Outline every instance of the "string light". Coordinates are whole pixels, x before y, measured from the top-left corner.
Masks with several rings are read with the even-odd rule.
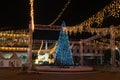
[[[101,28],[103,29],[95,28],[91,28],[91,25],[94,23],[100,24],[102,23],[105,16],[107,13],[107,16],[112,16],[116,18],[119,18],[120,16],[120,0],[115,0],[107,6],[102,10],[100,11],[96,14],[91,17],[85,21],[78,25],[77,25],[70,27],[64,27],[64,29],[67,33],[69,31],[70,33],[79,31],[82,32],[84,28],[84,27],[88,27],[86,28],[88,32],[94,33],[94,32],[98,34],[101,32],[105,32],[104,33],[105,36],[108,32],[108,28]],[[32,31],[34,31],[34,16],[33,5],[33,1],[35,0],[30,0],[31,9],[30,13],[32,26]],[[71,0],[68,0],[68,3],[66,3],[64,8],[63,8],[61,12],[54,21],[50,24],[49,24],[50,26],[54,24],[61,16],[66,9],[70,3]],[[118,29],[119,25],[116,29],[115,27],[116,30],[115,31],[116,36],[115,34],[116,37],[120,37],[120,29]],[[103,43],[104,45],[108,45],[109,47],[109,44],[105,43],[104,44],[104,40],[103,42],[97,42],[93,44],[94,43],[90,43],[94,45],[100,44],[102,47]],[[0,35],[11,36],[15,37],[16,36],[20,35],[21,36],[20,34],[15,34],[15,36],[12,35],[14,34],[6,34],[0,33]],[[119,41],[115,41],[115,43],[119,46],[120,46]],[[39,53],[40,53],[41,47],[40,48],[38,52]],[[56,44],[52,51],[53,52],[55,47],[56,47]],[[3,48],[2,46],[1,50]],[[42,44],[41,45],[42,47]]]
[[[0,33],[0,36],[5,37],[24,37],[28,38],[29,35],[17,34],[12,34]]]
[[[91,42],[87,42],[86,45],[88,46],[89,44],[89,46],[93,45],[94,47],[94,48],[98,47],[101,48],[105,48],[103,49],[107,48],[111,48],[110,45],[111,47],[110,40],[111,39],[105,39],[105,41],[103,41],[104,39],[102,37],[102,41],[94,40]],[[120,42],[119,41],[115,41],[116,46],[120,47],[120,43],[119,45]]]
[[[53,22],[48,25],[51,26],[54,24],[55,24],[55,23],[61,16],[66,9],[69,5],[71,1],[72,0],[68,0],[68,2],[67,2],[62,10],[57,17]]]
[[[40,47],[37,53],[39,54],[37,54],[38,56],[38,57],[35,61],[36,64],[38,64],[40,59],[40,52],[43,46],[43,41],[42,39]]]
[[[42,39],[40,47],[38,51],[38,54],[40,54],[40,52],[43,46],[43,41]]]
[[[40,47],[38,51],[38,59],[35,60],[35,62],[37,65],[41,57],[40,54],[41,51],[43,46],[43,41],[42,39]],[[54,53],[52,52],[55,52],[57,44],[57,42],[55,42],[55,46],[51,49],[50,49],[49,53],[52,54]],[[45,51],[47,51],[46,49]]]
[[[30,10],[31,22],[32,30],[34,33],[34,7],[33,9],[34,4],[34,0],[30,0]]]
[[[28,32],[29,31],[23,30],[18,30],[14,31],[1,31],[0,34],[1,37],[21,37],[28,38],[29,37]]]
[[[17,47],[0,47],[0,50],[5,51],[27,51],[27,48]]]
[[[74,26],[68,27],[64,29],[66,32],[71,32],[69,33],[74,32],[75,33],[79,31],[79,32],[84,31],[82,30],[86,27],[89,29],[91,29],[91,25],[95,23],[97,23],[97,26],[102,24],[103,21],[105,17],[107,17],[111,16],[116,18],[120,18],[120,0],[113,0],[112,2],[103,9],[101,10],[96,14],[86,20],[80,24]]]
[[[54,53],[57,47],[57,42],[55,42],[55,46],[51,49],[50,54],[53,54],[53,51]]]

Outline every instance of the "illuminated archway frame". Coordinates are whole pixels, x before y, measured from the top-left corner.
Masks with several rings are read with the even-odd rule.
[[[74,32],[80,31],[80,33],[83,29],[83,28],[87,27],[87,29],[90,28],[91,30],[91,25],[95,23],[99,24],[97,26],[102,24],[102,23],[104,19],[105,18],[111,16],[116,18],[120,18],[120,0],[113,0],[111,3],[106,6],[101,10],[86,20],[79,24],[74,26],[72,26],[69,28],[66,29],[70,31],[69,32],[73,31]]]
[[[115,61],[116,63],[115,58],[115,46],[116,48],[115,43],[115,33],[120,33],[120,30],[117,30],[118,27],[114,27],[112,26],[109,28],[88,28],[87,26],[86,30],[87,32],[96,33],[97,33],[97,35],[101,34],[102,33],[105,35],[110,34],[110,41],[111,55],[111,63],[114,67],[115,65]],[[64,31],[68,33],[69,32],[71,32],[75,30],[77,28],[73,27],[68,27],[66,28],[65,26]],[[82,43],[84,43],[84,39],[83,41],[81,40],[80,40],[80,44],[81,46],[80,51],[82,55],[83,51],[83,47],[82,49],[83,46]],[[81,56],[81,59],[83,59],[83,56]],[[82,28],[81,31],[84,31]],[[82,60],[81,60],[82,62],[84,61]],[[76,30],[76,32],[77,32],[77,31]],[[88,41],[89,41],[89,40],[88,39]]]
[[[120,0],[113,0],[111,3],[102,10],[100,11],[95,15],[94,15],[90,18],[79,25],[78,25],[77,26],[72,28],[70,29],[66,28],[68,29],[63,29],[67,32],[70,31],[71,33],[74,28],[74,32],[79,31],[77,30],[82,31],[83,29],[83,25],[89,27],[89,30],[93,30],[90,28],[91,22],[92,24],[95,20],[97,22],[95,23],[101,24],[102,20],[103,22],[103,17],[105,16],[105,12],[106,13],[110,14],[107,16],[110,16],[119,17],[120,15],[119,16],[120,11],[120,7],[119,3],[120,5]],[[32,26],[33,27],[29,27],[29,44],[30,42],[28,51],[29,53],[29,61],[28,62],[29,66],[28,70],[31,70],[32,68],[32,62],[31,64],[32,60],[32,33],[34,30],[34,19],[33,14],[34,16],[33,11],[33,1],[35,0],[30,0],[31,8],[30,12],[31,11],[30,13]],[[115,45],[113,44],[112,43],[113,41],[114,43],[114,35],[111,34],[111,38],[112,36],[111,40],[111,46]],[[113,65],[114,64],[114,60],[113,60],[112,59],[115,59],[114,58],[114,57],[110,60],[112,61]],[[113,48],[111,48],[111,51],[114,52]],[[77,27],[78,26],[79,26],[79,28]],[[118,31],[117,33],[119,33]],[[112,34],[112,31],[111,32]]]
[[[111,16],[116,18],[120,18],[120,0],[114,0],[106,6],[105,5],[104,9],[101,10],[94,15],[89,18],[83,22],[79,24],[74,26],[66,27],[65,26],[64,31],[68,33],[68,31],[71,35],[72,31],[74,33],[78,32],[82,32],[82,31],[86,30],[87,32],[100,34],[101,32],[105,35],[109,32],[109,28],[91,28],[91,25],[95,23],[98,23],[96,24],[101,25],[103,21],[104,18],[107,17]],[[114,26],[115,31],[114,29],[115,38],[116,37],[120,37],[120,27],[119,29],[120,25],[118,26]],[[115,42],[118,43],[118,41]]]

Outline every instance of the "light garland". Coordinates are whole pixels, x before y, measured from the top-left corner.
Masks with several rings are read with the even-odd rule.
[[[87,42],[86,45],[89,46],[87,45],[92,46],[90,45],[94,46],[94,48],[98,47],[101,48],[105,48],[103,49],[107,48],[111,48],[110,44],[105,42],[95,41],[95,40],[91,42]],[[115,41],[116,46],[120,48],[120,41]]]
[[[29,36],[30,35],[24,34],[11,34],[13,33],[9,34],[5,33],[0,33],[0,37],[15,37],[13,38],[17,37],[21,37],[28,38]]]
[[[0,33],[7,33],[10,34],[8,33],[12,34],[10,33],[19,34],[28,34],[28,30],[22,29],[24,30],[10,30],[4,31],[0,31]]]
[[[40,47],[37,53],[39,53],[37,55],[38,57],[35,61],[36,64],[38,64],[40,59],[40,52],[43,46],[43,41],[42,39]]]
[[[43,46],[43,41],[42,39],[40,47],[38,51],[38,55],[39,55],[41,50]]]
[[[120,0],[113,0],[111,4],[110,3],[109,7],[106,6],[104,10],[104,12],[109,14],[109,16],[120,17]]]
[[[48,25],[51,26],[54,24],[55,24],[56,21],[60,18],[63,13],[67,8],[69,5],[71,1],[72,0],[68,0],[68,2],[67,2],[62,10],[57,17],[53,22]]]
[[[71,32],[69,33],[74,32],[75,33],[79,31],[79,32],[83,31],[83,30],[86,26],[90,31],[91,29],[91,25],[95,23],[98,23],[96,24],[101,25],[105,17],[107,17],[111,16],[116,18],[120,18],[120,0],[113,0],[112,2],[103,9],[101,10],[96,14],[86,20],[80,24],[74,26],[68,27],[64,29],[66,32]]]
[[[49,53],[51,54],[55,51],[57,46],[57,42],[55,42],[54,47],[52,49],[48,49],[50,50]],[[40,46],[40,47],[38,51],[38,53],[39,55],[41,50],[42,50],[43,43],[43,39]],[[44,50],[43,48],[43,50],[47,52],[49,50]]]
[[[3,51],[27,51],[27,48],[19,47],[0,47],[0,50]]]
[[[57,47],[57,42],[55,42],[55,46],[51,49],[50,54],[53,54],[53,51],[54,53]]]
[[[31,22],[32,30],[34,33],[34,7],[33,9],[34,4],[34,0],[30,0],[30,10]]]

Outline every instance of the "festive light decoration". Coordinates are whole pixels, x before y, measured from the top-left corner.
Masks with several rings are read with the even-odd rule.
[[[79,31],[80,32],[84,30],[84,28],[86,28],[90,30],[91,30],[91,25],[95,23],[97,23],[97,26],[100,26],[102,23],[104,18],[107,17],[111,16],[116,18],[120,18],[120,0],[113,0],[112,2],[103,9],[101,10],[96,14],[86,20],[80,24],[74,26],[68,27],[64,29],[66,32],[71,32],[69,33],[74,32],[75,33]],[[99,31],[98,28],[97,30]]]
[[[60,18],[63,13],[67,8],[69,5],[71,1],[72,0],[68,0],[68,2],[67,2],[62,10],[57,17],[53,22],[48,25],[51,26],[54,24],[55,24],[56,21]]]
[[[40,47],[37,53],[38,53],[38,59],[35,60],[35,64],[38,64],[41,58],[40,52],[41,52],[42,49],[43,51],[42,46],[43,48],[43,41],[42,39],[40,46]],[[51,49],[49,48],[49,51],[48,50],[48,49],[44,49],[44,51],[44,52],[48,52],[48,53],[47,54],[49,53],[51,56],[51,54],[55,55],[53,54],[55,51],[57,46],[57,42],[55,42],[54,47]]]
[[[110,34],[111,31],[110,31],[110,28],[85,28],[85,31],[90,32],[91,33],[101,34],[102,33],[104,35]],[[114,27],[115,30],[114,30],[114,34],[115,34],[115,42],[117,46],[119,46],[120,47],[120,41],[119,38],[120,38],[120,26],[116,26]],[[101,39],[103,42],[101,42],[101,43],[99,42],[99,44],[101,44],[101,47],[103,45],[104,46],[105,45],[104,38],[101,38]],[[99,45],[97,44],[98,42],[93,45],[96,46]],[[64,28],[64,31],[68,32],[66,30],[66,28]],[[72,30],[70,30],[70,31],[68,30],[71,33],[72,33]],[[110,40],[109,38],[107,42],[109,42]],[[107,44],[107,46],[110,46],[110,44]],[[71,26],[71,29],[73,29]],[[74,29],[77,29],[77,28],[74,28]],[[76,30],[75,30],[76,31]],[[71,32],[70,31],[71,31]],[[76,32],[75,32],[76,33]],[[101,43],[102,43],[102,44]],[[95,45],[96,44],[96,45]]]
[[[54,54],[52,53],[55,52],[57,46],[57,42],[55,42],[55,46],[51,49],[50,54]]]
[[[18,30],[12,30],[0,31],[0,33],[13,34],[13,33],[16,34],[28,34],[28,30],[22,29]]]
[[[0,47],[4,46],[5,47],[28,47],[28,42],[25,42],[25,39],[23,42],[19,40],[21,39],[17,39],[17,41],[14,41],[14,38],[13,41],[10,37],[11,40],[0,40]],[[26,39],[26,41],[27,41],[27,40]]]
[[[60,32],[60,33],[58,42],[55,56],[55,64],[58,65],[64,66],[69,65],[73,65],[73,61],[72,54],[70,47],[70,46],[67,34],[63,31]]]
[[[120,16],[120,0],[114,0],[112,3],[107,6],[102,10],[100,11],[96,14],[91,17],[87,20],[78,25],[71,27],[66,27],[68,28],[64,27],[63,29],[67,32],[69,31],[70,33],[73,32],[75,33],[79,31],[79,32],[83,32],[81,31],[85,30],[89,32],[94,33],[94,32],[98,34],[102,32],[103,32],[104,35],[108,34],[109,30],[109,28],[91,28],[91,25],[94,23],[98,23],[96,24],[101,25],[103,21],[104,17],[107,17],[112,16],[116,18],[119,18]],[[95,46],[93,47],[97,47],[99,45],[100,48],[103,48],[103,46],[106,47],[110,48],[110,44],[105,42],[109,42],[109,39],[106,39],[102,38],[102,42],[96,41],[93,43],[88,43],[86,44],[93,45]],[[26,33],[23,35],[24,34],[19,34],[9,33],[9,31],[6,33],[0,32],[0,36],[11,37],[29,37],[28,33]],[[28,49],[26,48],[20,48],[12,47],[14,48],[8,47],[0,47],[0,50],[7,51],[25,51]],[[31,17],[32,29],[34,32],[34,21],[33,6],[33,1],[35,0],[30,0],[31,8],[31,13],[30,11]],[[66,9],[70,2],[70,0],[68,0],[68,2],[65,6],[61,13],[58,16],[49,26],[53,25],[60,17]],[[117,27],[116,27],[114,31],[115,31],[115,35],[116,39],[118,37],[120,37],[120,26],[119,26]],[[50,53],[54,52],[57,46],[55,43],[55,47],[50,51]],[[118,46],[120,46],[120,41],[115,41],[115,44]],[[39,54],[41,50],[41,46],[43,46],[43,42],[40,46],[40,48],[38,52]],[[65,42],[64,44],[66,45]],[[70,60],[72,63],[71,59]],[[65,64],[67,64],[66,62]],[[107,16],[106,15],[107,13]]]
[[[74,63],[73,62],[72,53],[70,47],[69,38],[68,40],[68,35],[62,30],[61,29],[58,41],[57,48],[55,54],[55,63],[56,65],[65,66],[73,65]],[[66,26],[63,22],[62,26]]]
[[[97,41],[87,42],[86,45],[91,46],[93,46],[93,48],[97,48],[95,47],[102,49],[110,49],[111,47],[109,42],[111,41],[108,39],[108,42],[102,42],[95,40]],[[116,46],[118,46],[120,49],[120,42],[118,41],[115,42]]]
[[[31,22],[32,30],[34,33],[34,7],[33,9],[34,5],[34,0],[30,0],[30,10]]]
[[[38,49],[38,54],[40,54],[40,52],[43,46],[43,41],[41,41],[41,44],[39,50]]]
[[[41,57],[40,52],[43,46],[43,41],[41,41],[41,44],[39,49],[37,53],[39,54],[37,54],[38,56],[39,57],[35,60],[35,64],[38,64],[40,59],[41,59]]]
[[[0,36],[3,37],[24,37],[28,38],[29,36],[30,35],[20,34],[10,34],[4,33],[0,33]]]
[[[1,31],[0,34],[0,46],[3,47],[1,46],[7,47],[11,46],[12,47],[27,47],[28,45],[28,40],[29,34],[28,36],[28,31],[22,30],[13,30],[15,31],[11,30],[13,31]]]
[[[0,50],[3,51],[27,51],[27,48],[19,47],[0,47]]]
[[[54,63],[54,56],[55,54],[54,53],[57,47],[57,43],[56,41],[54,47],[50,50],[49,57],[49,63],[52,64]]]
[[[109,8],[107,5],[103,11],[104,11],[104,12],[109,14],[109,16],[120,17],[120,0],[113,0],[111,4],[109,4]]]

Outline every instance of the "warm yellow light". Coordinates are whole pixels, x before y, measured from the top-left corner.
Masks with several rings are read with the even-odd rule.
[[[31,21],[32,31],[34,31],[34,7],[33,9],[34,4],[34,0],[30,0],[30,11]]]
[[[91,25],[95,23],[98,23],[96,24],[101,25],[105,17],[107,17],[112,16],[116,18],[120,18],[120,13],[119,15],[120,9],[120,0],[114,0],[109,4],[105,7],[105,8],[101,10],[96,14],[89,18],[83,22],[77,25],[73,26],[72,27],[72,28],[67,27],[66,31],[71,33],[72,32],[76,33],[76,32],[80,31],[78,32],[82,32],[83,30],[82,26],[83,27],[87,27],[87,29],[90,30],[88,31],[93,33],[93,30],[91,29]]]
[[[53,22],[48,25],[51,26],[54,24],[55,24],[55,23],[61,16],[66,9],[69,5],[71,1],[72,0],[68,0],[68,2],[67,2],[62,10],[57,17]]]

